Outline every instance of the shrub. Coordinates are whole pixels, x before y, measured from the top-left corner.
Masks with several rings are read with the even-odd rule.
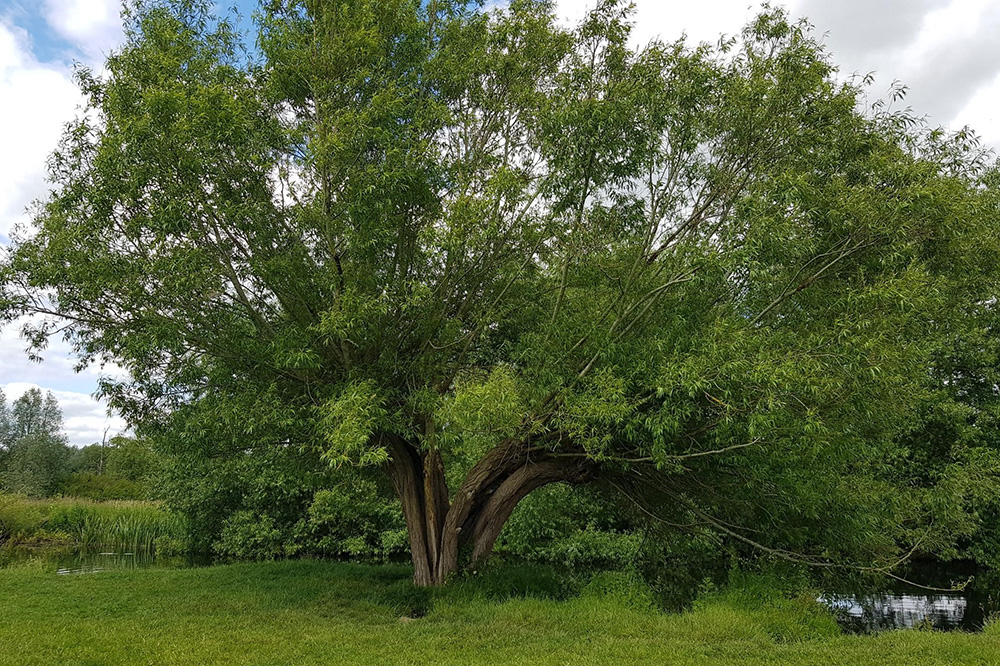
[[[71,451],[62,439],[45,434],[32,434],[16,440],[5,457],[5,467],[2,480],[4,488],[9,492],[27,495],[31,497],[48,497],[55,493],[63,481],[67,472]]]
[[[370,560],[383,560],[408,553],[408,541],[401,512],[396,501],[381,494],[373,480],[362,478],[348,478],[330,489],[317,491],[308,510],[308,517],[304,524],[300,524],[297,536],[305,538],[301,548],[314,554]]]
[[[622,518],[613,505],[594,492],[580,492],[560,484],[546,487],[528,496],[517,508],[505,527],[496,545],[496,552],[509,558],[558,566],[580,572],[589,572],[630,567],[635,563],[642,542],[641,534]]]
[[[111,475],[86,472],[77,472],[69,475],[62,486],[62,493],[68,496],[96,500],[131,500],[145,499],[147,495],[145,488],[140,483]]]
[[[243,510],[234,513],[226,519],[220,538],[213,544],[213,550],[220,556],[239,559],[261,560],[276,559],[285,555],[290,535],[287,528],[283,529],[268,515],[258,515],[251,511]]]

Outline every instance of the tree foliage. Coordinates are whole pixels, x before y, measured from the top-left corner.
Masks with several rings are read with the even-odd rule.
[[[68,465],[71,453],[62,430],[62,413],[57,401],[51,391],[44,394],[37,388],[31,388],[15,399],[8,410],[4,394],[0,391],[0,487],[10,492],[20,493],[35,497],[43,497],[55,494],[68,471]]]
[[[857,556],[887,567],[902,549],[943,549],[965,528],[963,508],[942,500],[955,466],[927,485],[900,484],[894,470],[913,453],[899,442],[924,391],[933,352],[974,307],[995,295],[997,189],[971,134],[945,135],[884,107],[861,110],[861,88],[837,80],[835,66],[805,25],[768,8],[735,39],[713,47],[654,41],[639,50],[629,47],[630,11],[624,2],[606,0],[572,31],[557,25],[550,1],[514,0],[503,10],[483,11],[456,0],[286,0],[267,4],[259,18],[260,58],[244,53],[230,23],[212,18],[206,4],[183,0],[133,8],[125,46],[108,59],[106,76],[79,72],[89,105],[49,162],[56,193],[38,210],[36,232],[17,235],[3,265],[4,312],[37,315],[28,338],[41,347],[61,319],[83,363],[115,361],[130,371],[130,380],[104,382],[103,393],[137,424],[181,429],[187,446],[223,451],[301,447],[336,465],[377,465],[389,473],[403,506],[418,583],[440,583],[458,567],[462,551],[482,560],[520,499],[546,483],[602,481],[659,520],[686,529],[710,529],[781,556],[832,565]]]

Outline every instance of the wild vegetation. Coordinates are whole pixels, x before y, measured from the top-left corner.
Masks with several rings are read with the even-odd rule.
[[[0,494],[0,547],[69,547],[82,549],[171,554],[187,551],[188,532],[184,518],[158,504],[140,501],[120,501],[96,502],[78,498],[32,499],[21,496]]]

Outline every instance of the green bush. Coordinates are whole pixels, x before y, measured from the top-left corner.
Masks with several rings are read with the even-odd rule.
[[[192,548],[201,553],[217,552],[239,559],[271,559],[277,550],[271,543],[273,530],[279,532],[283,541],[291,539],[293,527],[306,517],[309,506],[316,491],[334,484],[326,469],[317,472],[315,461],[296,449],[276,449],[248,452],[231,452],[208,455],[203,449],[190,450],[180,441],[162,445],[166,448],[164,473],[157,492],[170,508],[186,517]],[[259,538],[252,535],[253,527],[264,516],[268,517],[266,534]],[[255,550],[255,543],[267,546],[261,551]]]
[[[190,549],[185,535],[175,534],[162,534],[153,540],[153,550],[157,556],[166,557],[180,556],[188,553]]]
[[[137,482],[114,476],[89,472],[75,472],[68,476],[62,486],[62,493],[68,496],[96,500],[131,500],[146,499],[147,492],[143,485]]]
[[[304,524],[300,524],[299,537],[305,537],[301,548],[313,554],[340,557],[348,557],[369,560],[384,560],[408,553],[408,540],[400,508],[395,500],[382,494],[374,481],[363,478],[349,478],[330,489],[317,491],[308,510],[308,516]]]
[[[248,560],[272,560],[286,555],[286,546],[290,541],[289,531],[276,524],[273,518],[267,515],[260,515],[248,510],[236,512],[227,518],[219,539],[214,543],[213,548],[216,553],[224,557]]]
[[[510,559],[549,564],[573,570],[590,572],[613,569],[620,569],[633,566],[639,553],[642,537],[622,516],[616,507],[597,494],[559,484],[546,487],[528,496],[516,509],[506,525],[496,545],[495,552]]]
[[[258,559],[269,560],[287,556],[308,555],[371,561],[383,561],[408,553],[408,538],[398,505],[393,499],[382,494],[373,480],[350,476],[331,488],[316,492],[303,517],[292,524],[266,512],[239,510],[225,519],[221,534],[212,547],[215,553],[228,558],[249,560]]]
[[[199,552],[211,552],[226,558],[248,560],[309,556],[378,561],[406,556],[409,546],[400,506],[387,483],[380,484],[381,478],[355,469],[335,470],[309,452],[293,448],[229,451],[213,456],[185,447],[183,440],[164,442],[165,475],[159,491],[169,506],[188,518],[191,544]]]

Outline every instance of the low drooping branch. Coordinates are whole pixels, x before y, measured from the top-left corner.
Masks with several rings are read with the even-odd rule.
[[[443,584],[460,566],[459,553],[463,544],[472,544],[472,563],[481,562],[489,557],[497,538],[519,502],[536,489],[553,482],[581,482],[591,477],[590,461],[547,458],[531,459],[532,450],[525,441],[515,439],[505,440],[489,452],[470,470],[451,502],[445,480],[443,459],[438,451],[420,451],[417,446],[396,435],[384,434],[383,439],[389,449],[390,459],[386,467],[402,506],[410,543],[415,584],[425,586]]]
[[[444,578],[458,569],[458,552],[463,530],[472,513],[482,502],[488,490],[501,481],[503,477],[519,467],[527,457],[526,448],[519,440],[505,440],[490,451],[470,470],[456,494],[448,511],[443,530],[441,550],[436,572],[437,577]]]
[[[611,480],[610,485],[622,496],[653,521],[681,531],[707,528],[729,537],[764,555],[812,568],[840,570],[884,575],[888,577],[928,591],[953,592],[963,590],[972,579],[948,588],[937,587],[920,584],[892,572],[910,562],[922,544],[923,538],[917,540],[907,551],[887,562],[867,565],[836,561],[828,557],[811,555],[782,548],[771,547],[741,532],[755,531],[745,526],[732,525],[710,514],[684,493],[661,486],[653,488],[648,477],[644,480],[640,477],[623,483]],[[643,485],[649,490],[669,496],[674,504],[694,516],[695,520],[687,524],[678,524],[662,516],[656,508],[663,503],[652,503],[643,498],[638,488]]]
[[[503,527],[520,501],[533,491],[547,484],[563,481],[579,481],[586,477],[585,468],[578,465],[568,466],[564,462],[544,461],[537,463],[529,462],[512,473],[488,498],[479,513],[472,535],[473,544],[472,563],[481,562],[489,557]]]

